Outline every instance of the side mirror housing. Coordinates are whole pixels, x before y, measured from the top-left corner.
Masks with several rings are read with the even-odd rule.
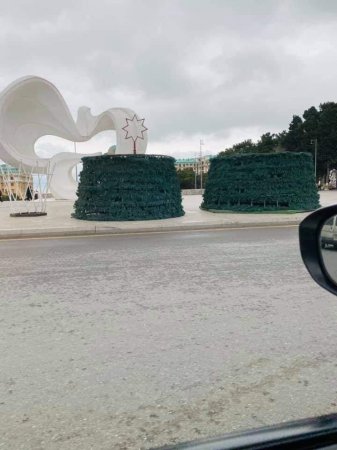
[[[306,267],[312,277],[319,285],[333,294],[337,295],[337,205],[319,209],[312,213],[301,222],[299,229],[299,236],[301,256]]]

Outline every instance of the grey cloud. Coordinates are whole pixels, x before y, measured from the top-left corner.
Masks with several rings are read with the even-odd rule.
[[[1,89],[21,75],[34,74],[46,77],[62,91],[73,113],[82,104],[86,104],[98,112],[112,106],[129,106],[145,117],[150,130],[150,138],[159,142],[175,135],[194,136],[198,134],[228,136],[232,129],[255,127],[266,131],[286,128],[291,116],[320,101],[336,100],[337,94],[335,84],[337,65],[330,62],[336,60],[337,50],[327,48],[328,43],[337,40],[337,2],[331,1],[300,0],[296,1],[258,0],[136,0],[130,1],[84,0],[50,2],[45,0],[13,0],[0,5],[0,23]],[[323,69],[329,60],[328,71]]]

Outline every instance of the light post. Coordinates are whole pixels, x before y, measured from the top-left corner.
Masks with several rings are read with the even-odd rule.
[[[317,138],[314,139],[309,142],[312,144],[314,144],[314,163],[315,177],[315,181],[317,181]]]
[[[203,175],[202,158],[202,147],[204,144],[203,140],[201,138],[200,143],[200,188],[202,191],[203,185]]]
[[[195,168],[194,172],[195,174],[194,185],[195,189],[197,189],[197,174],[198,166],[198,162],[197,153],[195,156],[195,165],[194,170]]]

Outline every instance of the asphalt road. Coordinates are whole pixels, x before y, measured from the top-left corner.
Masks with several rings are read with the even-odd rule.
[[[337,298],[313,284],[300,259],[296,227],[123,236],[11,241],[0,241],[0,450],[71,449],[129,449],[146,448],[219,434],[224,432],[337,411]]]

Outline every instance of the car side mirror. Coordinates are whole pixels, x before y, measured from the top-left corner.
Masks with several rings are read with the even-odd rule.
[[[300,248],[303,261],[312,278],[322,287],[326,289],[337,296],[337,205],[319,209],[312,213],[301,222],[299,229]]]

